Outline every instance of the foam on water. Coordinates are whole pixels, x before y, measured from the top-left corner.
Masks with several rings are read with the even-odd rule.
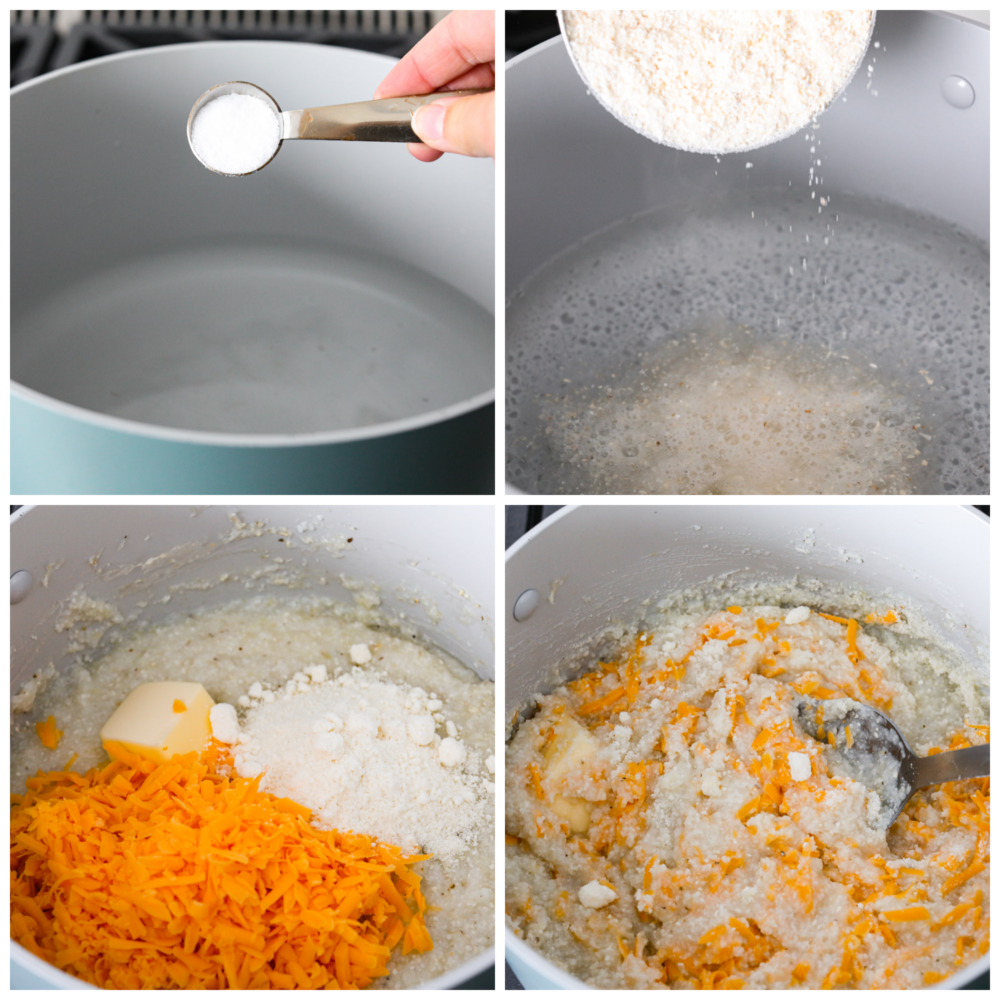
[[[549,398],[540,406],[550,449],[575,465],[587,464],[605,492],[684,494],[910,494],[921,479],[921,422],[915,406],[848,361],[824,358],[801,348],[755,343],[752,337],[716,321],[681,341],[672,340],[647,352],[639,373]]]
[[[513,298],[507,311],[507,399],[508,477],[522,488],[539,493],[988,493],[988,248],[950,225],[883,203],[837,195],[821,214],[805,194],[750,193],[683,216],[658,210],[618,224],[550,260]]]

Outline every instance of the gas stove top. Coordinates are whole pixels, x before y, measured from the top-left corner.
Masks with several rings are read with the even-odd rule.
[[[438,11],[184,11],[11,11],[11,86],[19,84],[48,72],[95,58],[136,49],[187,42],[227,40],[263,40],[296,41],[360,49],[397,57],[404,55],[445,13]]]

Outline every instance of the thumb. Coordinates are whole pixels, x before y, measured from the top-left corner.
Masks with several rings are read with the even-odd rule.
[[[419,108],[414,115],[412,122],[413,129],[423,142],[434,149],[444,152],[453,152],[476,157],[494,157],[494,91],[486,93],[461,97],[445,97]]]

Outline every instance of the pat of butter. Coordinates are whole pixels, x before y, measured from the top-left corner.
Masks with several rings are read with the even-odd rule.
[[[209,713],[215,702],[199,683],[171,682],[144,683],[132,691],[116,710],[101,730],[101,739],[106,748],[109,743],[117,743],[134,753],[158,763],[168,762],[174,755],[203,751],[211,736]]]
[[[551,782],[564,781],[571,771],[580,769],[599,749],[598,745],[586,729],[571,719],[563,718],[554,725],[555,741],[543,748],[545,778]],[[582,798],[556,793],[552,801],[552,810],[568,822],[572,834],[582,835],[588,832],[591,821],[591,804]]]

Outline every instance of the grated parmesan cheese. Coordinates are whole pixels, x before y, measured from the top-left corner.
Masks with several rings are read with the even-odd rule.
[[[238,775],[249,778],[261,774],[260,790],[290,798],[312,810],[316,828],[363,831],[385,842],[447,858],[462,854],[490,827],[492,786],[484,758],[451,735],[441,736],[431,707],[444,708],[440,699],[418,687],[393,683],[370,668],[357,667],[328,681],[325,671],[310,668],[267,700],[264,686],[255,683],[249,690],[250,706],[231,751]],[[445,719],[441,728],[458,733],[453,721]]]
[[[784,618],[784,625],[790,625],[801,624],[807,620],[812,610],[805,606],[800,606],[793,609],[786,614]]]
[[[812,772],[810,759],[808,754],[793,751],[788,753],[788,761],[791,778],[797,782],[805,781],[810,778]]]
[[[579,899],[582,905],[594,909],[599,909],[613,902],[617,897],[616,893],[611,889],[594,880],[582,887],[579,892]]]

